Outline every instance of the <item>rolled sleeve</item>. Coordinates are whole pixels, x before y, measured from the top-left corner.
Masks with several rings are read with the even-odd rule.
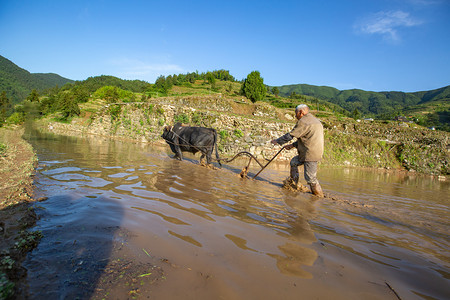
[[[286,134],[282,136],[277,139],[276,140],[279,145],[282,145],[292,140],[293,138],[293,137],[290,133],[286,133]]]

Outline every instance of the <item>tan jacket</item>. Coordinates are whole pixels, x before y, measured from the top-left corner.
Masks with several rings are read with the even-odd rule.
[[[277,140],[279,144],[283,144],[287,142],[294,137],[298,138],[294,144],[297,148],[300,161],[319,161],[322,159],[324,148],[324,140],[323,127],[319,119],[315,117],[310,113],[308,113],[299,120],[291,131]]]

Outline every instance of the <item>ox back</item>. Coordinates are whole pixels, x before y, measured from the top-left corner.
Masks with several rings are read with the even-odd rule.
[[[173,126],[166,126],[161,137],[166,140],[172,150],[175,154],[175,158],[181,160],[183,159],[182,152],[190,152],[194,154],[201,151],[200,163],[202,163],[202,159],[206,156],[207,164],[210,164],[212,159],[212,154],[215,147],[216,158],[221,166],[217,148],[217,134],[215,129],[202,127],[196,127],[184,126],[180,123],[177,123]]]

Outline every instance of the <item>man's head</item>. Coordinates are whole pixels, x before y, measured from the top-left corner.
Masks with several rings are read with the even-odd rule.
[[[295,110],[295,115],[298,120],[302,118],[302,117],[308,113],[309,113],[309,107],[305,104],[301,104],[297,106]]]

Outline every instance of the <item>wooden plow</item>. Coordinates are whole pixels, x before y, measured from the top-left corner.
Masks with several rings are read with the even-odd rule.
[[[282,147],[265,165],[260,162],[254,155],[249,152],[245,151],[242,151],[238,153],[233,157],[229,159],[219,159],[218,161],[229,163],[241,156],[248,156],[249,160],[246,166],[245,165],[239,174],[241,178],[249,178],[248,175],[249,168],[252,161],[253,159],[261,168],[253,177],[252,179],[255,179],[272,161],[286,148]]]

